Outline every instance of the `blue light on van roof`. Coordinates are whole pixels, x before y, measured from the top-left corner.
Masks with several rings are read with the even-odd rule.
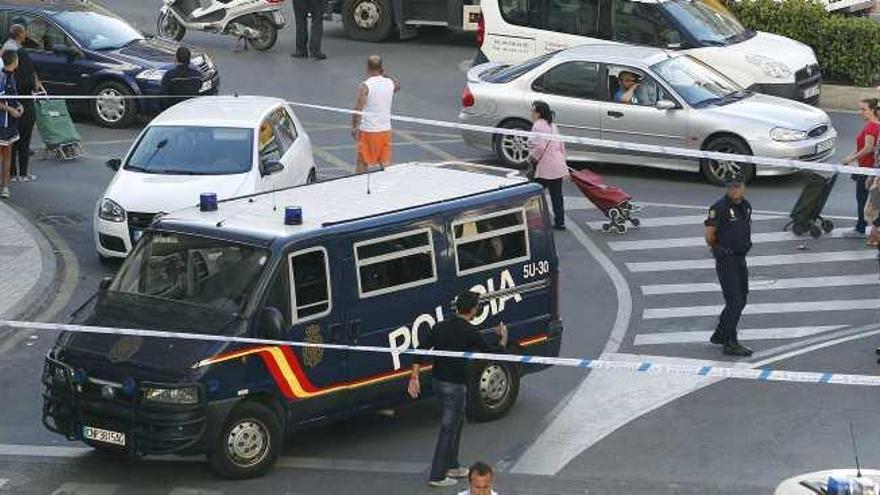
[[[285,212],[284,221],[285,225],[301,225],[303,217],[302,216],[302,210],[300,206],[288,206],[285,208]]]
[[[218,207],[218,202],[216,193],[202,193],[200,196],[200,211],[206,212],[217,211]]]

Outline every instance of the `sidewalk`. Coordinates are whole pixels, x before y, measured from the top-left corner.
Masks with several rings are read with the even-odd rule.
[[[0,202],[0,319],[10,319],[28,316],[34,305],[46,300],[55,277],[56,263],[51,246],[41,232],[7,203]]]

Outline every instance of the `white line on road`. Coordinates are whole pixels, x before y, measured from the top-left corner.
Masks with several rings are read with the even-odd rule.
[[[759,291],[810,288],[819,288],[853,286],[870,285],[880,284],[880,278],[875,274],[864,274],[860,275],[850,275],[819,277],[812,277],[781,279],[750,279],[749,284],[750,291]],[[688,284],[664,284],[644,285],[639,287],[644,295],[659,295],[706,292],[720,292],[720,283],[690,283]]]
[[[9,483],[10,479],[0,478],[0,490],[2,490],[5,485]]]
[[[79,483],[69,482],[61,485],[59,488],[52,492],[52,495],[115,495],[119,490],[121,485],[113,484],[89,483]]]
[[[685,215],[683,216],[674,216],[646,218],[640,219],[641,227],[660,227],[671,226],[694,225],[702,225],[706,218],[706,215]],[[778,219],[782,217],[775,215],[761,215],[755,214],[751,217],[753,221],[768,220]],[[591,221],[587,223],[592,230],[601,230],[602,225],[607,221],[601,220],[599,221]]]
[[[830,331],[836,330],[846,327],[846,325],[832,325],[830,326],[812,326],[758,329],[743,329],[738,331],[738,340],[770,340],[791,339],[807,337]],[[634,346],[648,345],[679,344],[690,343],[707,343],[712,333],[711,331],[685,331],[683,332],[673,332],[646,334],[640,334],[635,337]]]
[[[701,236],[693,237],[671,238],[664,239],[646,240],[619,241],[609,242],[608,244],[611,250],[616,251],[651,250],[670,248],[693,247],[704,247],[706,244],[705,238]],[[810,240],[797,236],[791,232],[771,232],[767,233],[758,233],[752,234],[752,243],[761,243],[791,241],[799,241]],[[825,235],[828,238],[842,238],[845,234],[846,230],[837,230]]]
[[[393,131],[395,135],[414,144],[415,146],[444,160],[450,160],[455,161],[459,159],[455,156],[437,147],[427,143],[417,138],[410,132],[397,129]]]
[[[748,304],[742,314],[767,314],[800,313],[854,310],[880,309],[880,299],[862,299],[858,300],[832,300],[797,302]],[[723,305],[707,305],[703,306],[669,307],[665,308],[646,308],[643,313],[643,319],[682,318],[686,317],[715,316],[721,312]]]
[[[810,253],[802,253],[779,255],[749,256],[748,261],[749,267],[821,263],[847,261],[875,260],[878,254],[873,250],[862,249],[855,251],[820,252]],[[632,273],[645,272],[672,271],[715,268],[715,259],[703,259],[664,261],[638,262],[625,263],[627,267]]]

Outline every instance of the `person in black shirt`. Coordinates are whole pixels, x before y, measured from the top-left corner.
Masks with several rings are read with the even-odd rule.
[[[458,459],[461,434],[464,422],[467,393],[468,371],[468,360],[461,358],[435,357],[433,361],[433,388],[443,406],[442,422],[435,450],[429,481],[429,485],[437,487],[453,486],[457,483],[456,478],[464,478],[468,476],[468,469],[461,466]],[[464,291],[458,295],[455,302],[457,315],[451,319],[437,323],[426,337],[422,341],[421,348],[449,351],[479,352],[503,351],[507,344],[507,327],[502,323],[494,330],[499,338],[496,344],[487,343],[478,331],[470,323],[479,312],[479,295],[471,291]],[[420,396],[420,363],[416,362],[412,368],[412,374],[408,384],[408,393],[413,398]]]
[[[36,72],[28,51],[21,48],[30,46],[34,43],[28,40],[26,28],[21,24],[13,24],[9,29],[9,38],[3,45],[2,51],[13,50],[18,53],[19,65],[15,72],[15,78],[19,95],[29,96],[44,90]],[[33,130],[36,120],[36,107],[33,99],[21,99],[20,102],[23,112],[17,123],[19,135],[19,140],[13,145],[12,154],[12,182],[29,182],[35,180],[35,176],[29,173],[29,161],[31,154],[30,144]]]
[[[180,46],[176,52],[176,66],[164,74],[161,83],[161,93],[172,97],[165,100],[168,107],[189,98],[198,95],[201,88],[202,80],[202,75],[200,71],[194,67],[190,65],[191,57],[191,52],[188,48]]]
[[[716,262],[716,269],[725,302],[725,306],[720,316],[718,324],[710,339],[710,343],[724,345],[723,354],[735,356],[751,356],[752,350],[738,343],[737,326],[742,312],[746,305],[748,290],[748,274],[746,256],[751,248],[751,205],[744,197],[744,186],[742,176],[734,175],[727,180],[727,194],[710,207],[705,224],[705,239],[712,252]]]

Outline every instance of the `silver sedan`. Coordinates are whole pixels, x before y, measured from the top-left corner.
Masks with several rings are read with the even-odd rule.
[[[710,67],[688,56],[652,48],[612,45],[584,45],[532,59],[522,64],[511,66],[488,63],[476,66],[469,71],[459,119],[462,123],[513,129],[531,129],[528,119],[531,102],[541,99],[549,104],[562,134],[607,140],[739,154],[813,161],[823,161],[833,154],[838,139],[826,112],[808,105],[776,97],[758,94],[743,88]],[[678,170],[700,171],[712,183],[721,184],[730,172],[737,171],[750,180],[757,172],[752,165],[733,162],[631,153],[613,149],[568,145],[569,160],[618,163]],[[506,166],[521,167],[528,157],[527,141],[521,137],[464,130],[462,134],[466,143],[479,148],[493,150]],[[776,175],[791,173],[790,169],[760,166],[756,175]]]

